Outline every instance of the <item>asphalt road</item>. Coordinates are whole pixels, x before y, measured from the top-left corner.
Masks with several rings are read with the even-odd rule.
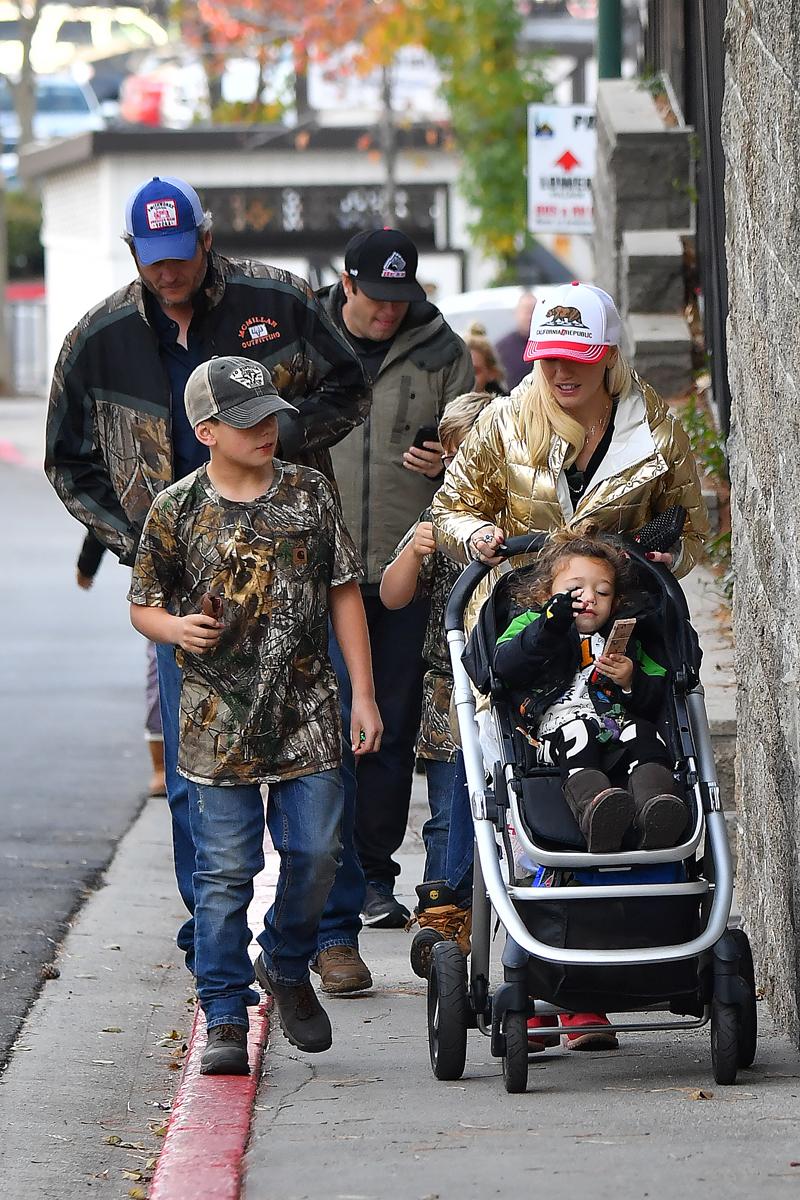
[[[100,878],[118,842],[140,810],[149,773],[143,736],[145,655],[143,642],[129,625],[125,597],[129,572],[106,555],[93,589],[86,594],[76,587],[74,569],[83,529],[65,511],[39,469],[0,460],[0,611],[3,615],[0,660],[0,1070],[22,1019],[41,985],[42,969],[52,958],[73,914]],[[23,407],[26,420],[41,422],[43,405]],[[0,437],[9,436],[0,400]],[[18,428],[23,444],[30,430]]]

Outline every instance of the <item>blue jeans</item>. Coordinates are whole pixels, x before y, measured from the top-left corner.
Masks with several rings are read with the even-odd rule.
[[[198,996],[209,1028],[225,1023],[248,1027],[247,1006],[259,1003],[259,994],[252,989],[255,974],[247,951],[251,938],[246,912],[253,896],[253,879],[263,867],[264,805],[259,785],[214,786],[198,785],[190,802],[191,827],[197,849],[197,869],[194,875],[196,968]],[[339,770],[329,770],[269,785],[265,822],[281,861],[274,902],[264,919],[264,929],[258,938],[268,972],[274,980],[291,985],[308,980],[310,959],[316,954],[318,923],[339,863],[343,791]]]
[[[454,773],[446,854],[444,877],[448,886],[465,900],[471,894],[472,886],[472,871],[474,856],[474,829],[469,798],[463,752],[459,750],[453,767]]]
[[[189,808],[190,796],[196,804],[196,786],[177,773],[180,726],[180,696],[182,673],[175,660],[174,646],[158,643],[156,650],[160,710],[164,741],[165,774],[168,802],[171,814],[174,864],[179,893],[189,913],[193,915],[195,905],[193,877],[196,867],[195,845],[192,837]],[[194,973],[194,919],[191,915],[179,929],[176,940],[179,948],[184,952],[188,969]]]
[[[451,805],[455,775],[455,764],[433,759],[423,759],[427,781],[428,802],[431,815],[422,828],[422,836],[426,851],[424,881],[441,881],[445,878]]]
[[[330,891],[320,923],[318,939],[318,952],[334,945],[347,945],[357,948],[359,935],[362,925],[359,915],[364,905],[366,887],[365,876],[354,844],[357,787],[354,756],[350,747],[349,732],[352,693],[349,676],[338,644],[330,628],[329,633],[329,655],[339,686],[343,725],[343,736],[341,774],[344,793],[343,806],[341,863]]]

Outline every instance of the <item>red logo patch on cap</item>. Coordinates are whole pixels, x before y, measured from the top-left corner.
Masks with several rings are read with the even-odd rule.
[[[148,228],[152,231],[178,227],[178,218],[176,205],[174,200],[170,198],[166,198],[147,202],[145,208]]]

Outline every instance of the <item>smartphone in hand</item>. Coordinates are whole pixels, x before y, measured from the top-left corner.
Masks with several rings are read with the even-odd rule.
[[[412,447],[419,449],[425,450],[424,442],[439,442],[438,427],[430,425],[424,425],[419,427],[413,438]]]
[[[603,649],[603,656],[614,654],[624,655],[628,642],[636,623],[636,618],[615,620]]]

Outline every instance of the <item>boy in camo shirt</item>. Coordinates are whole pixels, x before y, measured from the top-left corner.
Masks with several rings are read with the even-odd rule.
[[[448,833],[458,751],[450,730],[450,708],[453,680],[444,624],[444,614],[449,594],[463,569],[435,547],[430,509],[426,509],[400,542],[382,576],[380,591],[381,602],[388,608],[401,608],[418,596],[430,597],[430,612],[423,649],[427,669],[423,682],[423,699],[417,755],[424,763],[431,816],[422,829],[426,855],[423,883],[415,887],[420,901],[408,927],[418,922],[422,928],[415,937],[411,949],[411,966],[418,975],[427,976],[432,944],[443,937],[456,939],[468,952],[471,916],[446,882]],[[439,424],[439,438],[445,452],[441,457],[446,470],[480,412],[494,398],[487,392],[470,392],[454,398],[446,406]]]
[[[356,756],[375,750],[380,745],[381,723],[374,699],[367,629],[359,590],[360,560],[344,525],[330,483],[313,469],[276,461],[277,412],[293,408],[278,396],[266,368],[246,358],[218,357],[195,369],[186,386],[185,407],[198,439],[210,449],[210,462],[157,495],[147,518],[137,556],[129,598],[133,626],[153,641],[174,644],[183,671],[179,771],[197,786],[190,790],[190,819],[196,847],[195,898],[197,991],[209,1033],[200,1071],[207,1074],[247,1074],[247,1007],[257,1003],[246,916],[255,876],[263,867],[264,806],[260,785],[270,784],[265,819],[281,862],[274,904],[265,917],[255,977],[273,996],[288,1040],[303,1051],[323,1051],[331,1045],[331,1025],[309,981],[309,962],[315,953],[319,921],[339,862],[343,792],[340,779],[341,727],[336,679],[326,651],[329,614],[353,684],[351,742]]]

